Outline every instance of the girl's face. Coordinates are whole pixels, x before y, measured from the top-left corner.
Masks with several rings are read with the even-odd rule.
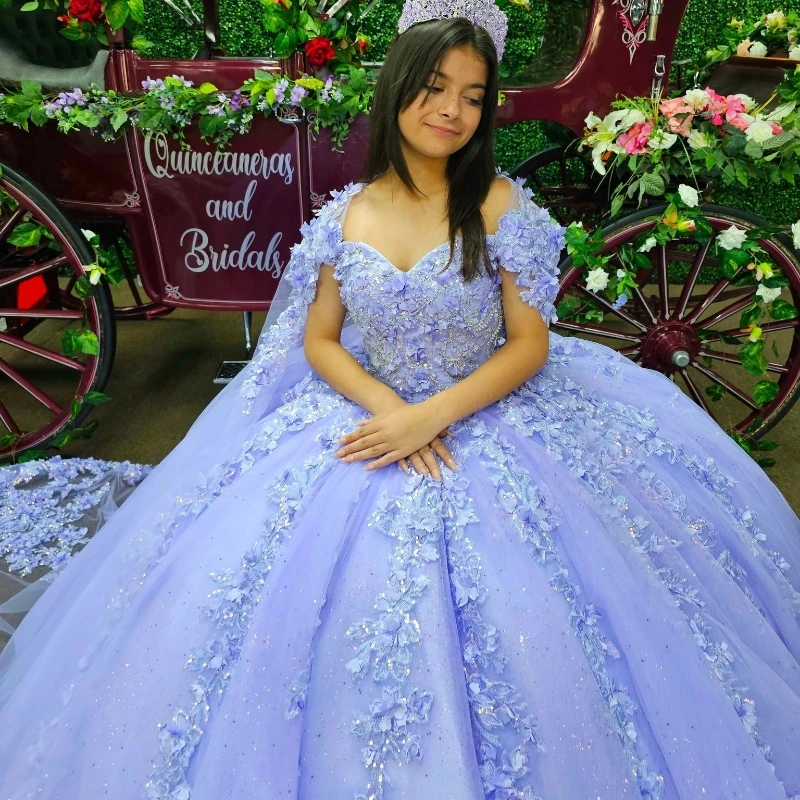
[[[431,158],[444,159],[464,146],[472,137],[480,122],[488,73],[487,65],[470,46],[453,47],[446,53],[438,70],[431,72],[426,85],[432,89],[430,96],[423,87],[413,102],[398,114],[398,122],[403,143],[420,154]]]

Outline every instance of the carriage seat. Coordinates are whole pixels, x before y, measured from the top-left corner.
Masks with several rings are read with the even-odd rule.
[[[70,41],[59,33],[61,25],[52,11],[42,10],[31,12],[20,12],[16,3],[9,8],[0,8],[0,81],[34,80],[49,88],[60,89],[79,87],[86,90],[93,82],[103,88],[105,84],[105,67],[108,57],[108,51],[102,48],[95,40],[83,41]]]

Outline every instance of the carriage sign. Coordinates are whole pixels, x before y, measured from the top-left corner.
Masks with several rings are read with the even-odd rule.
[[[159,272],[163,286],[152,288],[166,300],[176,304],[266,307],[274,293],[303,220],[300,179],[300,139],[297,127],[269,119],[255,121],[251,135],[237,137],[222,151],[202,142],[194,131],[184,144],[160,132],[140,137],[138,159],[150,226],[157,246]]]

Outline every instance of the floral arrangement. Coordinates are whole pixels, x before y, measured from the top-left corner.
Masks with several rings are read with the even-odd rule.
[[[619,212],[626,198],[663,195],[669,186],[686,177],[694,178],[699,172],[710,179],[721,178],[725,186],[737,183],[747,186],[750,179],[769,178],[773,183],[794,182],[800,171],[800,68],[787,73],[771,98],[760,106],[745,94],[720,95],[711,88],[692,89],[672,99],[626,98],[613,102],[614,110],[603,118],[591,113],[586,120],[586,129],[580,143],[580,148],[590,148],[595,171],[603,175],[613,171],[620,180],[614,189],[611,208],[612,216]],[[774,100],[779,100],[778,106],[769,110]]]
[[[785,320],[798,318],[798,308],[781,298],[782,290],[790,284],[758,241],[774,234],[771,230],[755,229],[746,231],[734,225],[716,234],[702,213],[699,193],[689,185],[681,184],[675,193],[667,194],[668,205],[662,214],[652,217],[655,226],[612,253],[602,253],[604,238],[602,228],[590,233],[579,223],[572,223],[566,231],[566,245],[575,265],[585,267],[585,289],[610,301],[616,310],[625,306],[638,286],[636,277],[652,269],[652,260],[647,254],[653,249],[678,239],[691,239],[703,245],[713,238],[711,251],[718,260],[720,272],[736,286],[756,286],[753,302],[740,313],[739,330],[747,337],[736,337],[713,330],[701,330],[699,335],[709,341],[720,340],[740,347],[738,355],[741,364],[750,374],[762,378],[754,387],[754,400],[760,406],[772,401],[778,394],[778,384],[767,378],[766,337],[761,326],[766,319]],[[603,311],[590,301],[582,306],[576,298],[565,298],[556,310],[560,319],[572,318],[579,322],[603,321]],[[723,386],[708,386],[706,392],[713,402],[726,394]],[[800,220],[792,226],[793,246],[800,252]]]
[[[369,108],[374,86],[362,68],[351,65],[346,75],[329,76],[324,80],[306,75],[293,79],[280,75],[259,71],[234,92],[222,92],[209,82],[195,87],[193,82],[176,75],[143,81],[142,92],[134,95],[102,90],[94,86],[85,92],[78,88],[65,92],[44,94],[39,83],[23,80],[20,90],[0,96],[0,123],[9,123],[27,130],[30,124],[40,126],[53,121],[60,131],[88,130],[110,140],[131,125],[150,132],[162,131],[182,140],[189,125],[196,121],[203,139],[223,148],[234,134],[248,132],[257,113],[263,116],[307,113],[311,115],[311,130],[317,134],[322,126],[331,129],[333,146],[340,148],[354,117]]]
[[[785,54],[790,59],[800,61],[800,15],[795,11],[785,13],[781,10],[775,10],[749,21],[742,19],[733,18],[728,24],[724,32],[724,41],[708,51],[706,55],[710,63],[723,62],[732,56],[747,57],[764,57],[775,54]]]
[[[77,40],[95,38],[102,44],[107,46],[106,25],[114,32],[126,25],[144,22],[144,0],[31,0],[22,5],[20,11],[27,12],[42,9],[52,10],[58,14],[57,19],[64,25],[59,32],[68,39]],[[140,45],[145,45],[144,41],[140,39]]]
[[[261,0],[266,9],[264,23],[267,31],[276,34],[273,46],[273,55],[279,58],[285,58],[296,52],[304,51],[310,64],[317,70],[341,64],[357,63],[369,48],[369,39],[361,32],[361,23],[374,5],[358,6],[359,14],[346,13],[338,14],[344,7],[347,0],[336,0],[328,7],[324,0]]]

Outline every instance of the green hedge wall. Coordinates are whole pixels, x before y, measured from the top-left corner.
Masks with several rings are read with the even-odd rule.
[[[717,0],[691,0],[676,47],[675,59],[689,59],[693,65],[702,64],[707,49],[719,40],[720,34],[732,16],[747,17],[779,8],[800,11],[800,0],[734,0],[728,3]],[[221,0],[220,7],[222,45],[230,56],[249,56],[269,54],[271,39],[260,26],[263,6],[260,0],[238,0],[234,3]],[[187,30],[185,23],[161,0],[146,0],[146,22],[140,32],[155,45],[150,55],[157,58],[189,58],[200,45],[202,38],[199,32]],[[744,191],[717,190],[715,200],[757,213],[782,225],[795,221],[800,215],[800,188],[777,189],[771,185],[757,184]],[[544,28],[547,6],[545,2],[531,0],[532,11],[526,12],[512,5],[509,10],[509,29],[504,66],[512,75],[523,68],[537,51]],[[501,128],[496,135],[496,159],[504,169],[512,169],[528,156],[560,139],[552,127],[536,122],[525,122]],[[394,35],[402,4],[399,0],[380,0],[366,20],[364,33],[371,39],[370,59],[380,60]],[[201,17],[202,13],[199,0],[190,0]]]

